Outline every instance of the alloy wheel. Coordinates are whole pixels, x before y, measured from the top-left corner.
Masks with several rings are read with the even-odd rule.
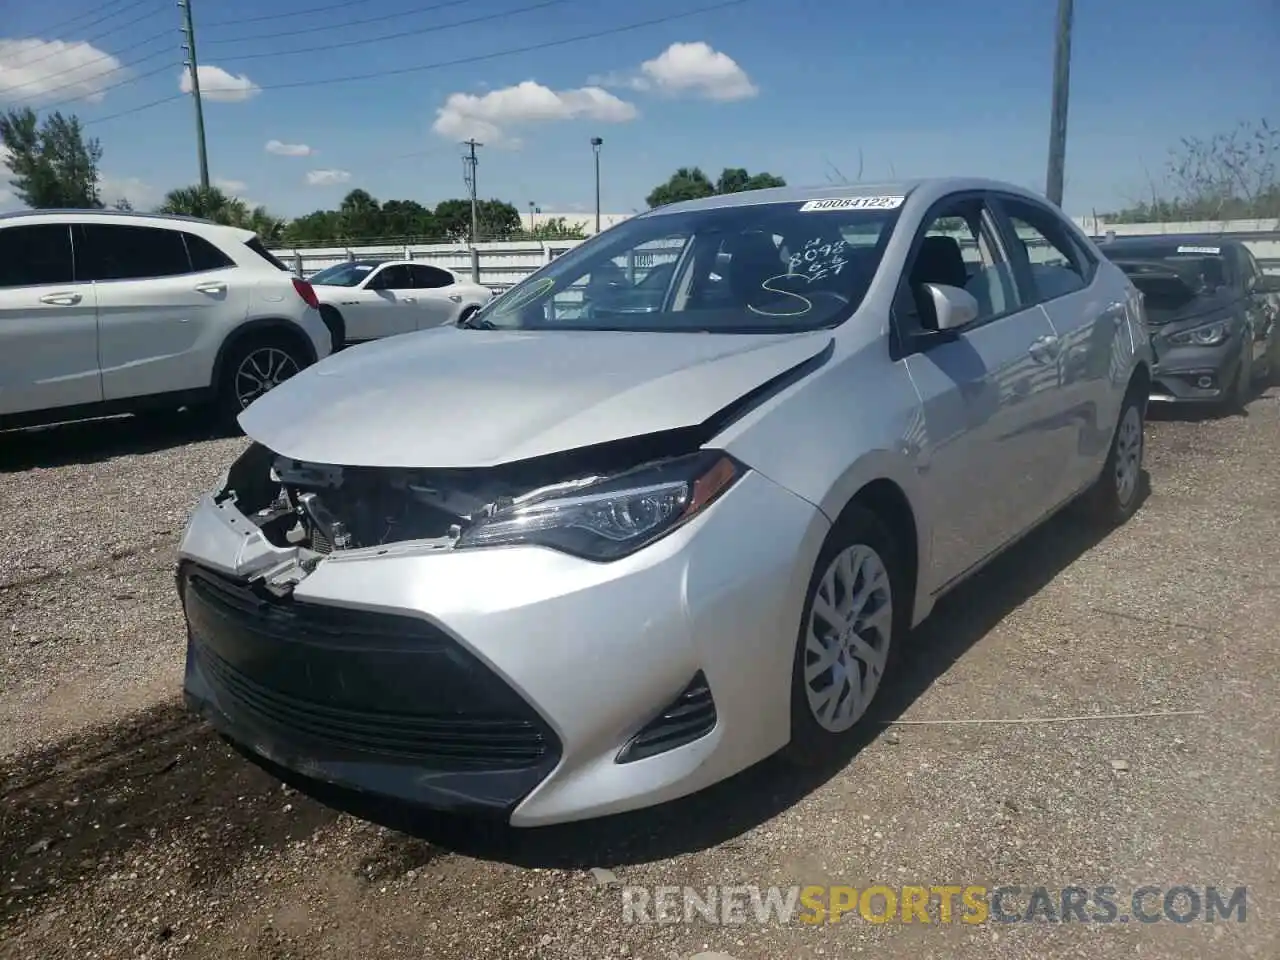
[[[1123,505],[1127,505],[1136,492],[1140,478],[1143,444],[1143,431],[1140,413],[1136,405],[1129,405],[1126,409],[1116,436],[1115,465],[1114,473],[1117,499]]]
[[[886,666],[892,634],[893,606],[889,573],[881,556],[868,545],[856,544],[837,553],[822,576],[814,596],[805,639],[804,682],[809,708],[816,722],[826,731],[839,734],[851,728],[865,713],[877,691]]]
[[[298,363],[288,352],[278,347],[261,347],[250,352],[241,362],[237,370],[235,380],[235,394],[241,409],[247,408],[253,401],[299,372]]]

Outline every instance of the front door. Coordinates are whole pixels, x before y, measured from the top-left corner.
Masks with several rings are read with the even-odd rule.
[[[0,229],[0,415],[27,413],[96,402],[102,400],[94,285],[80,281],[75,274],[70,224],[9,225]]]
[[[1016,286],[996,224],[983,195],[965,194],[936,205],[916,243],[895,306],[895,317],[907,348],[906,366],[921,397],[925,422],[924,485],[933,534],[932,551],[935,579],[925,587],[933,592],[947,585],[1032,525],[1044,509],[1046,485],[1052,482],[1043,422],[1053,414],[1059,397],[1052,325],[1040,307],[1026,304]],[[923,285],[928,283],[962,287],[979,301],[979,317],[956,331],[938,331]]]

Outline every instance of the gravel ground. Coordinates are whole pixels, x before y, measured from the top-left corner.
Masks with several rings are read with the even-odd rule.
[[[245,441],[199,439],[183,422],[105,424],[0,440],[0,611],[9,629],[0,634],[0,957],[77,958],[547,957],[736,958],[1172,958],[1280,956],[1280,819],[1277,756],[1280,595],[1280,391],[1273,390],[1240,415],[1216,421],[1161,420],[1149,426],[1150,497],[1132,522],[1099,542],[1065,514],[948,599],[913,639],[913,658],[882,698],[862,746],[844,766],[800,779],[770,762],[685,802],[603,822],[510,835],[443,820],[416,821],[411,834],[367,824],[301,797],[242,760],[180,709],[181,625],[171,580],[173,549],[186,512]],[[945,884],[1112,885],[1124,892],[1141,884],[1250,887],[1246,923],[900,925],[866,923],[624,924],[619,885]],[[920,721],[1031,718],[1193,711],[1196,715],[1050,723],[935,724]]]

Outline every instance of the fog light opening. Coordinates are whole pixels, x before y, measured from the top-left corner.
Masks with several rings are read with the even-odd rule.
[[[1202,389],[1211,389],[1214,385],[1213,377],[1209,376],[1200,376],[1197,381],[1197,386]]]

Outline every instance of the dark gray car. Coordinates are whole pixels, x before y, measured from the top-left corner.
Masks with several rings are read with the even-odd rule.
[[[1156,361],[1151,396],[1152,401],[1213,403],[1225,407],[1239,406],[1247,400],[1254,383],[1280,369],[1280,334],[1268,302],[1280,289],[1280,277],[1264,274],[1247,246],[1239,240],[1209,237],[1120,238],[1099,247],[1144,293]]]

